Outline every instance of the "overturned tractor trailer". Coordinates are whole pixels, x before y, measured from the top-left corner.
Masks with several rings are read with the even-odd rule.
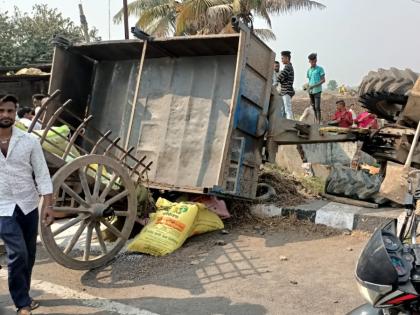
[[[149,41],[135,40],[111,41],[55,48],[49,93],[60,90],[60,101],[49,109],[50,116],[65,100],[72,99],[68,110],[95,117],[88,123],[99,130],[110,131],[119,144],[137,156],[145,155],[154,162],[147,175],[149,188],[195,193],[207,193],[252,198],[256,195],[258,172],[262,162],[263,132],[260,126],[266,117],[269,106],[273,64],[275,56],[272,50],[248,30],[241,30],[239,34],[206,36],[178,37]]]

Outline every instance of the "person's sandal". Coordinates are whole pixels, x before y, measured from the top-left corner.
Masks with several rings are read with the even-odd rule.
[[[24,307],[22,308],[17,311],[17,315],[32,315],[32,313],[30,307]]]
[[[30,306],[31,310],[33,310],[37,309],[40,305],[41,304],[37,301],[32,299],[31,302]]]

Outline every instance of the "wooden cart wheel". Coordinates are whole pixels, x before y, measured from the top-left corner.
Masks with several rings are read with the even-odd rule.
[[[103,265],[113,259],[125,244],[132,230],[137,214],[137,200],[135,186],[127,171],[117,160],[101,155],[86,155],[78,158],[65,165],[57,171],[53,177],[54,196],[55,198],[54,211],[62,217],[64,212],[66,218],[56,220],[51,226],[47,227],[41,224],[40,233],[43,244],[47,251],[56,262],[68,268],[79,270],[93,269]],[[104,230],[116,236],[116,242],[108,243],[104,238]],[[117,217],[125,217],[123,226],[119,228],[112,224]],[[81,186],[81,189],[72,189],[76,186]]]

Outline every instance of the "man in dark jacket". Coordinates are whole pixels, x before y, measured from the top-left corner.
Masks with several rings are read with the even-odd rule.
[[[279,82],[281,85],[281,94],[283,101],[287,120],[288,119],[293,119],[293,116],[291,100],[295,93],[293,86],[294,80],[294,71],[291,61],[290,63],[291,57],[291,51],[281,51],[281,59],[284,67],[280,73],[279,77]]]

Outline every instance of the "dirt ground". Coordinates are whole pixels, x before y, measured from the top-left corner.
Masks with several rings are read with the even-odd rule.
[[[40,245],[33,279],[33,296],[41,301],[42,305],[34,314],[93,314],[116,315],[120,314],[163,315],[206,315],[227,314],[231,315],[296,314],[343,314],[364,302],[356,290],[353,274],[358,255],[367,239],[365,234],[347,235],[338,231],[289,218],[281,220],[236,222],[226,224],[227,234],[216,232],[195,237],[186,242],[183,247],[171,255],[160,258],[135,254],[122,253],[109,265],[89,272],[68,270],[51,261]],[[14,314],[6,286],[6,274],[4,270],[0,272],[0,315]],[[4,266],[4,256],[0,262]]]

